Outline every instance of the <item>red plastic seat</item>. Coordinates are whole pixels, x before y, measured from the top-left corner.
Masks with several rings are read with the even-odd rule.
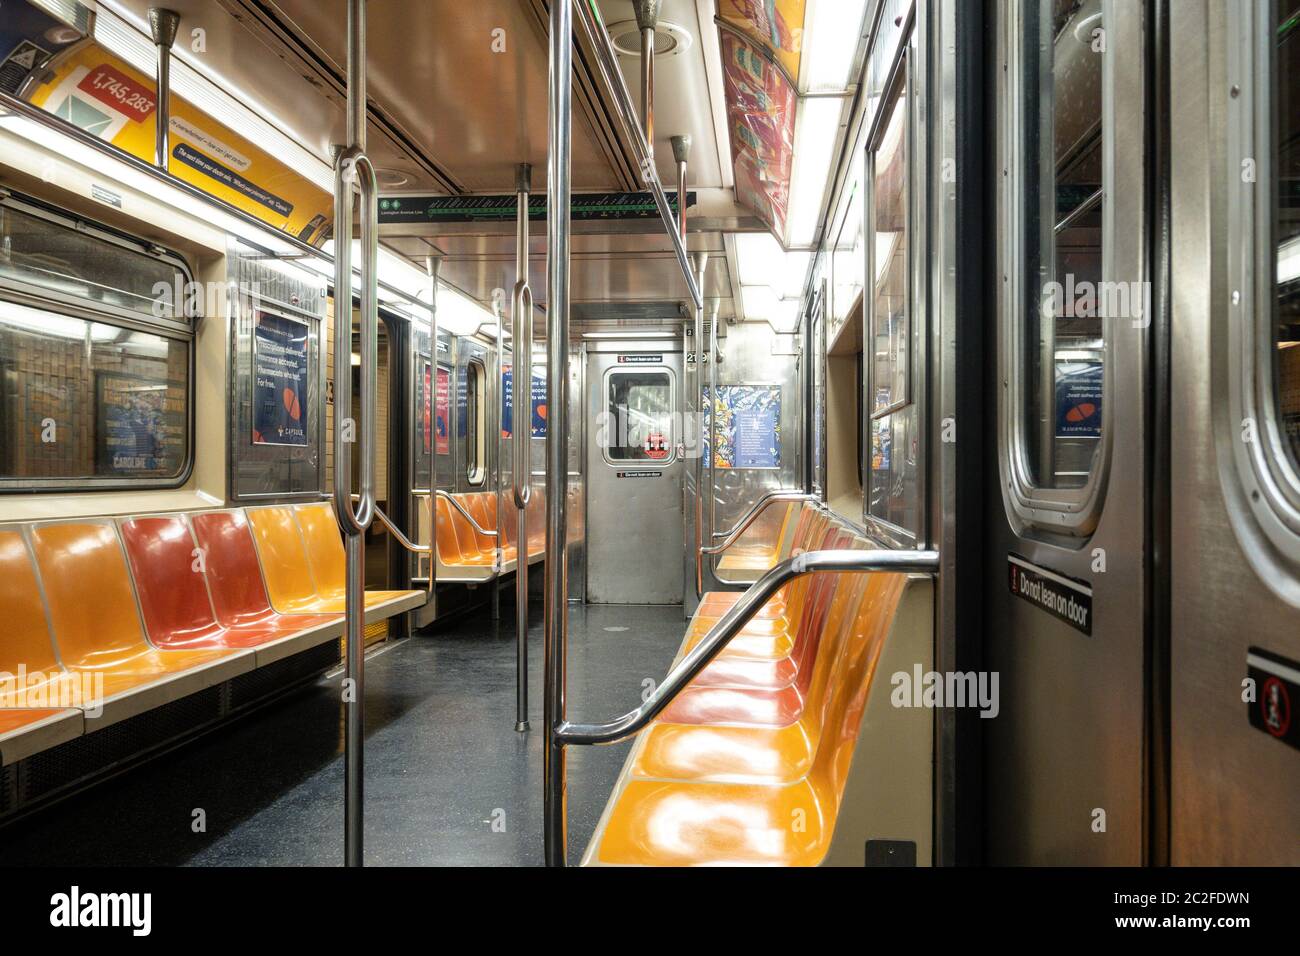
[[[337,619],[329,616],[287,618],[276,614],[236,617],[227,623],[218,620],[207,583],[209,554],[197,544],[182,516],[133,518],[122,523],[122,532],[147,632],[153,644],[161,648],[251,648],[297,633],[316,624],[328,623]],[[261,587],[256,561],[241,568],[244,577],[255,577]]]

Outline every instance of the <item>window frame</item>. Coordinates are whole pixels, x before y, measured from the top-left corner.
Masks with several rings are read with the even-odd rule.
[[[662,372],[668,376],[669,398],[669,417],[668,456],[662,459],[634,458],[617,458],[611,455],[611,447],[605,442],[600,443],[602,457],[607,464],[613,467],[661,468],[675,463],[678,459],[677,447],[678,437],[674,432],[676,424],[672,417],[672,409],[678,409],[678,380],[675,370],[667,364],[638,364],[615,366],[606,369],[602,377],[601,408],[606,416],[605,422],[613,421],[609,396],[610,384],[614,376],[620,374],[631,375],[652,372]]]
[[[98,323],[178,341],[187,345],[186,380],[185,451],[180,471],[173,477],[97,477],[93,476],[24,478],[0,476],[0,495],[15,494],[150,490],[169,490],[185,486],[193,475],[196,450],[196,413],[195,402],[197,362],[197,324],[200,317],[189,310],[189,296],[182,295],[183,318],[162,318],[119,306],[99,303],[8,276],[0,276],[0,300],[87,322]],[[184,290],[194,281],[192,269],[180,254],[147,241],[120,233],[93,221],[0,188],[0,205],[116,246],[154,258],[177,269]]]
[[[1101,514],[1112,461],[1116,324],[1124,318],[1102,314],[1102,433],[1087,482],[1074,488],[1043,487],[1034,480],[1027,437],[1025,348],[1030,344],[1025,323],[1029,305],[1024,299],[1027,278],[1024,252],[1030,239],[1025,233],[1026,175],[1020,158],[1024,153],[1024,84],[1022,50],[1023,4],[1002,0],[999,34],[1000,61],[998,138],[999,142],[998,249],[1002,285],[997,312],[999,393],[998,398],[998,453],[1003,499],[1013,527],[1020,534],[1032,528],[1085,541],[1095,529]],[[1114,100],[1116,47],[1112,37],[1102,55],[1101,75],[1102,259],[1100,282],[1114,276],[1114,174],[1116,141]],[[1113,0],[1101,0],[1102,24],[1116,22]]]
[[[920,91],[916,71],[924,60],[916,23],[909,17],[898,37],[894,59],[887,74],[863,147],[862,217],[864,241],[863,315],[862,476],[862,521],[872,536],[892,547],[914,547],[925,538],[928,519],[926,485],[928,481],[928,424],[925,368],[927,318],[921,310],[925,279],[916,269],[918,246],[928,241],[920,228],[927,219],[928,199],[925,179],[927,164],[924,160],[924,114],[915,108]],[[882,407],[875,408],[876,376],[875,338],[876,318],[876,159],[896,106],[904,111],[901,138],[905,178],[905,224],[907,244],[904,276],[907,354],[903,396]],[[873,471],[870,465],[873,433],[879,420],[890,417],[892,434],[892,416],[905,412],[914,407],[918,440],[915,527],[907,528],[872,512]]]
[[[1282,429],[1278,414],[1274,332],[1273,328],[1277,265],[1276,232],[1273,211],[1275,186],[1274,45],[1271,41],[1277,5],[1270,3],[1263,8],[1268,19],[1260,25],[1261,9],[1250,4],[1227,11],[1226,63],[1229,76],[1240,77],[1240,96],[1226,98],[1228,167],[1231,185],[1227,191],[1227,278],[1224,301],[1212,313],[1219,325],[1218,338],[1228,345],[1227,373],[1226,386],[1228,414],[1218,419],[1218,446],[1229,449],[1230,466],[1219,469],[1230,503],[1238,491],[1240,507],[1229,507],[1233,529],[1247,541],[1261,530],[1277,555],[1258,547],[1243,548],[1261,576],[1278,590],[1279,578],[1300,579],[1300,473]],[[1246,183],[1237,173],[1247,159],[1255,160],[1255,181]],[[1247,420],[1254,421],[1254,441],[1242,440]]]

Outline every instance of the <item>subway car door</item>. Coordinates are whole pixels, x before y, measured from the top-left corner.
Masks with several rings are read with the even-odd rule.
[[[1170,862],[1176,865],[1300,865],[1300,561],[1300,169],[1300,0],[1253,4],[1171,3],[1170,36],[1185,38],[1170,49],[1172,282],[1171,405],[1171,685]]]
[[[1041,0],[997,4],[994,87],[997,268],[994,274],[997,355],[988,441],[986,662],[998,676],[999,714],[985,722],[987,855],[989,863],[1138,865],[1145,860],[1145,664],[1147,327],[1150,323],[1145,246],[1144,4],[1092,0],[1074,4]]]
[[[609,341],[588,343],[587,376],[588,402],[587,491],[587,601],[594,604],[681,604],[683,600],[682,557],[683,542],[682,463],[677,453],[679,393],[682,375],[682,353],[671,343]]]

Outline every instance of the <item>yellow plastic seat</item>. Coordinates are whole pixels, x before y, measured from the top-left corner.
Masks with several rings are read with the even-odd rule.
[[[281,613],[341,614],[345,605],[345,556],[340,532],[330,504],[297,506],[301,514],[297,519],[292,506],[248,508],[247,515],[256,543],[269,598],[274,609]],[[417,592],[399,591],[366,591],[366,607],[371,608]]]
[[[346,584],[346,558],[341,533],[331,504],[297,505],[294,510],[300,527],[309,565],[322,606],[320,611],[327,613],[334,611],[342,613],[344,609]],[[372,608],[392,600],[410,595],[416,592],[401,590],[366,590],[366,607]]]

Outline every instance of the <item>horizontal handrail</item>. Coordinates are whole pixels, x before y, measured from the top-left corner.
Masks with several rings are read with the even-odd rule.
[[[820,550],[796,555],[771,569],[755,582],[668,675],[641,706],[611,721],[599,724],[580,724],[564,721],[555,728],[555,737],[560,745],[595,745],[616,743],[643,729],[670,704],[743,628],[778,590],[795,577],[815,572],[936,572],[939,567],[939,552],[914,550]]]
[[[642,128],[628,88],[618,64],[616,52],[602,21],[600,12],[594,0],[573,0],[585,32],[596,53],[597,64],[606,86],[612,91],[617,113],[632,146],[639,169],[652,194],[666,230],[671,240],[694,306],[699,309],[703,303],[703,288],[692,273],[684,236],[669,203],[653,159],[653,152]],[[686,196],[678,195],[679,208],[686,204]]]
[[[435,493],[437,496],[446,500],[464,517],[468,520],[477,533],[490,537],[496,537],[498,533],[494,530],[490,530],[482,528],[475,519],[453,495],[439,488]]]
[[[412,542],[389,518],[376,503],[372,513],[403,548],[415,554],[430,556],[432,565],[434,550],[431,531],[431,543],[426,546]],[[415,576],[410,579],[412,584],[423,584],[426,595],[433,595],[434,577],[431,572],[428,576]],[[427,495],[421,496],[429,502],[428,506],[432,509],[432,499]],[[360,497],[354,493],[351,498],[355,501]]]
[[[420,545],[413,542],[394,524],[377,504],[374,509],[374,514],[388,531],[405,549],[413,553],[426,555],[433,554],[433,545]],[[354,501],[359,500],[359,496],[353,493],[352,497]]]
[[[799,491],[778,490],[769,493],[760,498],[733,528],[725,532],[714,532],[712,536],[715,539],[723,538],[722,543],[701,549],[703,554],[717,554],[730,548],[735,542],[771,504],[779,502],[790,502],[803,501],[820,502],[819,496]]]

